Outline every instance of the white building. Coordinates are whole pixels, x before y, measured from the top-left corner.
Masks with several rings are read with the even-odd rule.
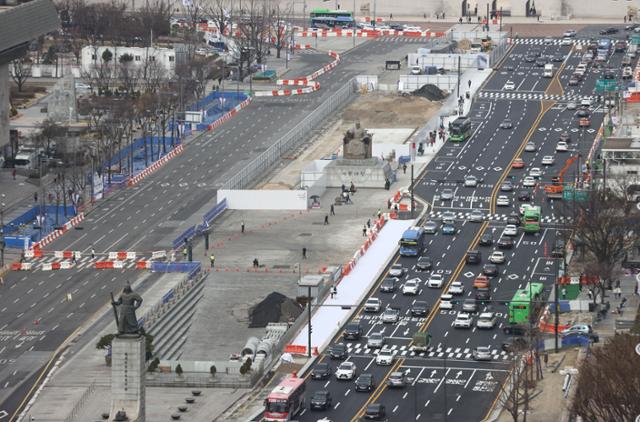
[[[129,55],[134,58],[130,65],[140,68],[147,66],[156,66],[166,72],[164,76],[169,77],[173,76],[175,70],[176,58],[176,51],[172,48],[146,47],[142,47],[86,46],[81,50],[81,69],[83,73],[91,73],[103,64],[103,54],[107,49],[113,54],[110,62],[113,66],[113,75],[117,76],[117,70],[120,58],[124,55]]]

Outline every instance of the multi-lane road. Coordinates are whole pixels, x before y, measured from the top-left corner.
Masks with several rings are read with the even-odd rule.
[[[30,273],[16,272],[7,275],[0,289],[0,414],[15,415],[60,351],[60,346],[107,304],[109,292],[119,290],[126,281],[133,281],[141,274],[128,265],[122,270],[93,270],[95,259],[89,256],[92,249],[98,254],[123,250],[147,253],[154,250],[169,248],[173,239],[178,235],[181,222],[200,215],[214,205],[217,188],[244,165],[269,147],[356,74],[370,73],[371,69],[388,57],[402,58],[422,40],[407,40],[399,43],[366,42],[343,55],[341,64],[330,72],[320,77],[321,89],[316,93],[300,97],[255,98],[249,106],[214,132],[206,134],[187,144],[184,152],[136,186],[119,192],[100,204],[88,215],[80,230],[73,230],[46,247],[52,251],[73,250],[82,252],[83,256],[73,269],[43,272],[40,265],[55,258],[47,257],[36,262],[36,270]],[[288,76],[295,77],[307,75],[331,60],[326,54],[301,54],[306,65]],[[152,274],[144,284],[149,285],[159,278]]]
[[[585,78],[576,86],[567,86],[569,77],[583,57],[571,46],[561,46],[559,40],[546,44],[540,39],[519,40],[479,92],[469,114],[473,122],[473,137],[462,144],[445,144],[417,182],[415,193],[432,207],[427,218],[438,222],[444,212],[453,212],[456,218],[455,235],[427,234],[427,256],[432,258],[434,272],[444,275],[445,285],[440,289],[427,288],[426,283],[431,271],[417,271],[415,258],[396,256],[394,260],[408,270],[401,280],[421,279],[419,296],[404,296],[400,292],[382,293],[378,288],[387,273],[377,282],[368,296],[381,299],[383,306],[400,309],[401,317],[397,323],[387,325],[380,320],[381,313],[365,313],[360,307],[353,317],[365,328],[361,340],[344,340],[340,332],[332,342],[346,344],[349,354],[347,359],[355,363],[358,374],[371,373],[377,385],[372,393],[355,392],[353,381],[337,381],[333,375],[325,380],[307,380],[307,396],[318,390],[329,390],[333,400],[331,408],[322,412],[304,410],[298,418],[302,421],[315,421],[322,417],[335,421],[354,421],[361,417],[368,404],[379,403],[385,405],[388,421],[428,420],[481,421],[495,408],[499,391],[513,365],[513,356],[500,348],[506,336],[501,329],[507,324],[507,307],[497,301],[507,301],[530,281],[539,281],[545,284],[544,298],[549,296],[555,276],[555,261],[547,258],[557,236],[562,236],[564,216],[562,201],[547,202],[542,186],[556,176],[568,158],[579,153],[585,157],[605,116],[602,103],[595,103],[589,108],[591,128],[579,128],[575,110],[566,109],[568,104],[593,95],[596,80],[602,76],[602,70],[590,66]],[[535,234],[517,233],[512,249],[505,250],[506,262],[499,265],[499,274],[491,280],[491,297],[498,322],[493,330],[453,329],[453,323],[462,305],[456,303],[453,310],[439,310],[439,299],[453,280],[462,282],[466,289],[461,299],[473,298],[473,281],[496,246],[477,246],[482,234],[491,234],[495,242],[503,233],[507,217],[518,209],[517,193],[523,189],[532,193],[532,202],[542,208],[542,230]],[[393,366],[380,366],[375,363],[376,350],[367,348],[367,336],[380,331],[386,338],[386,346],[395,352]],[[534,48],[544,56],[562,55],[562,60],[555,63],[556,73],[553,78],[543,78],[543,69],[523,59]],[[427,352],[416,353],[410,350],[413,336],[418,331],[431,333],[431,346]],[[392,371],[404,371],[409,382],[403,389],[388,389],[384,382]],[[410,308],[415,300],[427,301],[431,310],[425,318],[411,317]],[[471,353],[476,346],[489,346],[493,357],[490,362],[475,362]],[[522,187],[523,179],[533,167],[542,168],[537,187]],[[465,262],[466,251],[475,248],[482,252],[482,265],[470,265]],[[569,132],[572,141],[567,152],[556,152],[556,145],[562,132]],[[611,52],[607,64],[620,73],[623,54]],[[467,217],[473,209],[483,210],[485,222],[471,223]],[[340,362],[324,353],[317,362],[328,362],[333,372]],[[477,187],[465,187],[463,181],[470,174],[482,180]],[[497,195],[508,195],[510,206],[496,207]],[[555,156],[555,165],[542,166],[542,156]],[[515,188],[510,192],[501,192],[501,184],[506,181],[511,181]],[[511,168],[515,157],[525,161],[524,169]],[[443,200],[440,195],[445,188],[453,191],[453,199]],[[512,121],[513,129],[500,129],[500,123],[507,118]],[[537,151],[527,152],[525,147],[530,141],[536,145]],[[503,90],[508,81],[514,82],[515,90]]]

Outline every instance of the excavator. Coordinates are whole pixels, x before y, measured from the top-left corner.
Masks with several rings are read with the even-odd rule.
[[[568,159],[563,167],[559,173],[557,177],[552,177],[551,184],[544,185],[544,190],[548,201],[556,199],[563,199],[564,183],[564,175],[571,166],[579,157],[578,155],[573,155]]]

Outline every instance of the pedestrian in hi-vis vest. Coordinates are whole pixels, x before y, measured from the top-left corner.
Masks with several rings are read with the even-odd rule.
[[[213,254],[210,256],[210,260],[211,268],[213,268],[215,264],[215,257]]]

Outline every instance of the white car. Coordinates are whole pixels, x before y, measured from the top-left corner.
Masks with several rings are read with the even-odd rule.
[[[335,373],[336,379],[341,380],[351,380],[355,378],[357,368],[355,364],[349,361],[345,361],[340,364],[337,369]]]
[[[464,182],[464,186],[467,187],[476,187],[478,183],[478,179],[474,176],[466,176]]]
[[[515,89],[515,83],[512,81],[507,81],[502,89],[510,91]]]
[[[414,278],[406,281],[402,287],[402,294],[405,295],[417,295],[419,291],[419,284],[421,280],[418,278]]]
[[[421,70],[420,66],[415,65],[411,67],[411,74],[414,75],[420,75],[422,72],[422,68]]]
[[[572,38],[566,37],[564,38],[563,38],[560,44],[563,46],[569,46],[573,45],[573,41]]]
[[[452,282],[448,290],[448,294],[453,295],[462,295],[464,292],[464,287],[463,283],[458,281],[453,281],[455,282]]]
[[[542,159],[542,165],[553,165],[555,162],[555,158],[552,156],[544,156]]]
[[[496,205],[499,206],[507,206],[507,208],[510,204],[509,198],[505,195],[499,195],[496,201]]]
[[[523,180],[522,185],[525,187],[532,187],[536,185],[536,181],[534,177],[530,176],[526,176]]]
[[[578,105],[574,102],[569,102],[566,107],[568,111],[569,110],[576,110],[577,106]]]
[[[380,311],[382,303],[381,303],[380,299],[376,298],[369,298],[365,303],[364,308],[365,312],[376,312],[376,313]]]
[[[576,36],[576,31],[574,30],[568,30],[563,33],[563,37],[568,38],[566,37],[571,38]]]
[[[439,309],[446,310],[454,309],[453,308],[453,303],[452,301],[453,297],[452,295],[447,293],[448,294],[443,294],[440,299]]]
[[[454,321],[453,326],[455,328],[471,328],[473,324],[473,317],[469,314],[464,312],[460,312],[462,313],[459,313]]]
[[[496,324],[496,317],[494,313],[492,312],[484,312],[480,314],[476,323],[477,328],[481,328],[492,329]]]
[[[554,39],[551,37],[545,37],[544,42],[545,45],[552,45],[554,43]]]
[[[394,277],[402,277],[407,271],[406,267],[405,269],[401,264],[393,264],[390,269],[389,272],[389,276]]]
[[[532,205],[525,203],[521,204],[520,203],[519,209],[519,213],[523,216],[526,210],[531,208],[532,206]]]
[[[399,311],[395,309],[391,308],[386,308],[382,314],[381,319],[383,323],[397,323],[399,319]]]
[[[495,251],[489,256],[489,261],[494,264],[501,264],[505,262],[505,254],[501,251]]]
[[[383,365],[387,366],[392,364],[394,355],[392,350],[388,349],[385,348],[380,350],[377,355],[375,361],[377,365]]]
[[[542,171],[540,168],[534,167],[530,169],[529,176],[536,178],[540,178],[542,175]]]
[[[566,142],[562,141],[561,141],[557,143],[556,148],[556,152],[567,152],[568,150],[568,145]]]
[[[631,67],[628,66],[624,68],[623,71],[622,77],[625,79],[632,78],[633,76],[633,71]]]
[[[518,228],[516,225],[512,224],[508,224],[505,228],[503,232],[503,235],[506,236],[517,236],[518,234]]]
[[[427,286],[431,288],[441,288],[443,284],[443,278],[442,274],[431,274],[427,282]]]

